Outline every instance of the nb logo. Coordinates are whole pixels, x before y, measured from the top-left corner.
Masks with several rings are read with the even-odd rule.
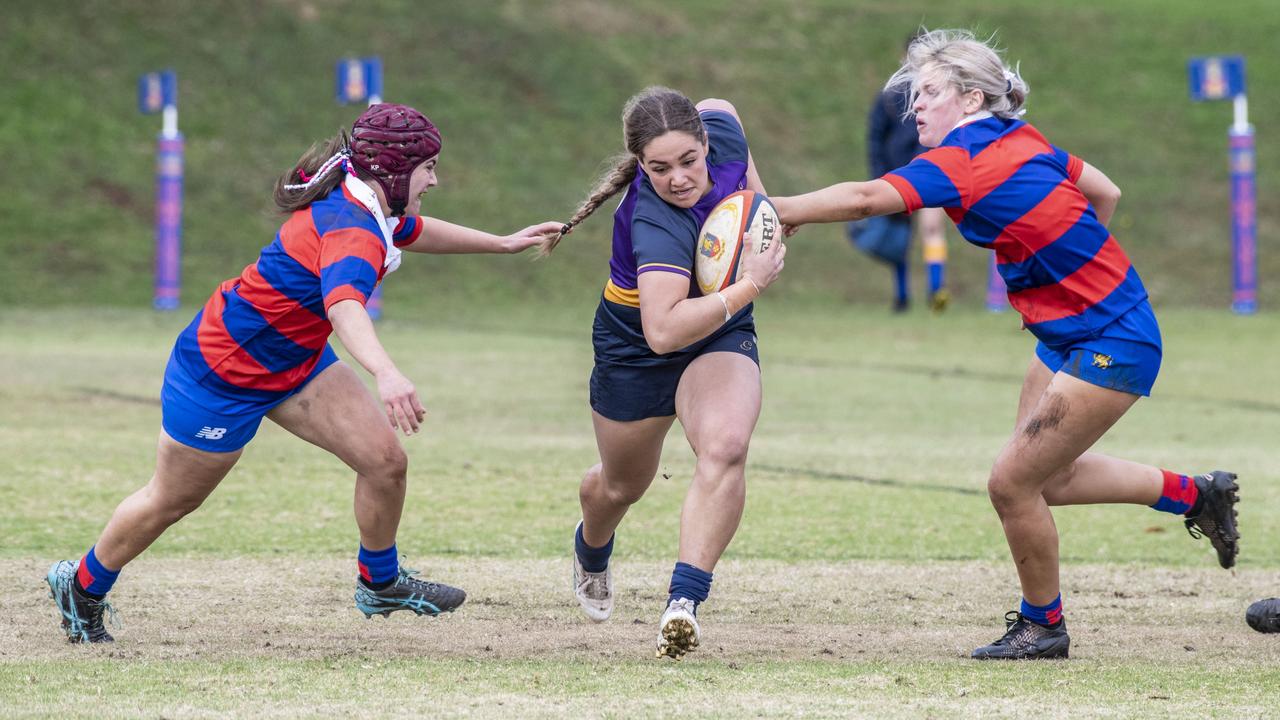
[[[218,440],[222,439],[228,428],[217,428],[205,426],[199,431],[195,435],[196,438],[201,438],[211,440]]]

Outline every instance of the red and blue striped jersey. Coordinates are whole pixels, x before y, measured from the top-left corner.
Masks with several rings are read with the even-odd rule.
[[[1097,217],[1092,206],[1076,185],[1084,166],[1082,160],[1050,144],[1034,127],[1020,120],[989,117],[953,129],[937,148],[927,151],[908,164],[883,176],[902,196],[909,212],[925,207],[943,207],[969,242],[996,252],[997,267],[1006,284],[1011,305],[1022,315],[1025,327],[1048,345],[1058,345],[1086,338],[1147,298],[1147,292],[1125,252]]]
[[[333,328],[326,315],[330,305],[351,298],[364,304],[384,274],[384,263],[388,250],[378,218],[341,183],[330,194],[291,214],[268,246],[264,247],[256,262],[246,267],[240,276],[221,283],[192,324],[178,337],[174,357],[202,385],[231,397],[255,401],[268,400],[293,390],[307,378],[322,354]],[[423,228],[422,217],[400,218],[392,237],[396,246],[406,246],[417,240]]]

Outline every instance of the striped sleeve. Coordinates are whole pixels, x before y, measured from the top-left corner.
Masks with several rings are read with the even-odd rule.
[[[425,218],[420,216],[405,216],[400,219],[393,234],[393,242],[396,247],[403,248],[416,242],[421,235],[423,230]]]
[[[325,310],[341,300],[354,299],[364,305],[376,285],[385,254],[385,243],[363,227],[347,227],[329,231],[320,237],[320,284]]]
[[[965,206],[968,195],[969,164],[967,151],[956,147],[939,147],[922,154],[907,165],[885,174],[882,178],[895,188],[903,198],[908,213],[924,207],[960,208]]]
[[[688,277],[692,277],[694,239],[696,235],[696,229],[690,230],[686,228],[684,234],[667,224],[658,224],[639,217],[632,222],[632,241],[637,275],[654,271],[672,273]],[[681,225],[686,223],[671,223]]]

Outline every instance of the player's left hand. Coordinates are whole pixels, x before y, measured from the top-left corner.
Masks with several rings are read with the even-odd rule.
[[[504,238],[504,247],[511,253],[518,253],[536,245],[539,245],[547,241],[548,237],[557,235],[565,225],[562,221],[548,221],[526,227],[515,233]]]
[[[783,234],[785,238],[789,238],[793,236],[799,232],[801,226],[784,224],[783,223],[782,228]]]

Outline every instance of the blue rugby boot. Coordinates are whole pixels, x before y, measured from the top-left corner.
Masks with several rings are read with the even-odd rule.
[[[1065,621],[1060,621],[1057,627],[1051,628],[1043,626],[1025,619],[1019,611],[1010,611],[1005,617],[1007,628],[1005,635],[991,644],[975,649],[970,658],[981,660],[998,659],[1018,660],[1027,659],[1068,659],[1070,640],[1066,630]]]
[[[49,570],[46,579],[50,589],[50,596],[55,602],[61,614],[61,625],[70,643],[112,643],[114,639],[104,626],[103,618],[104,612],[108,614],[112,624],[116,624],[116,611],[106,600],[96,600],[84,594],[76,580],[78,564],[72,561],[64,560],[53,563]]]
[[[1202,503],[1198,514],[1185,520],[1186,529],[1193,538],[1208,537],[1217,554],[1220,566],[1227,570],[1234,565],[1238,550],[1239,533],[1236,525],[1237,513],[1234,506],[1238,501],[1237,475],[1224,471],[1214,471],[1204,475],[1195,476],[1194,480]]]
[[[1254,602],[1248,609],[1246,613],[1246,620],[1250,627],[1261,633],[1280,633],[1280,598],[1270,598]]]
[[[378,613],[388,618],[391,613],[400,610],[409,610],[418,615],[435,616],[445,612],[451,612],[464,603],[467,595],[463,590],[446,585],[416,578],[417,571],[401,567],[399,575],[393,584],[381,590],[374,590],[367,586],[362,579],[357,579],[354,599],[357,609],[369,618]]]

